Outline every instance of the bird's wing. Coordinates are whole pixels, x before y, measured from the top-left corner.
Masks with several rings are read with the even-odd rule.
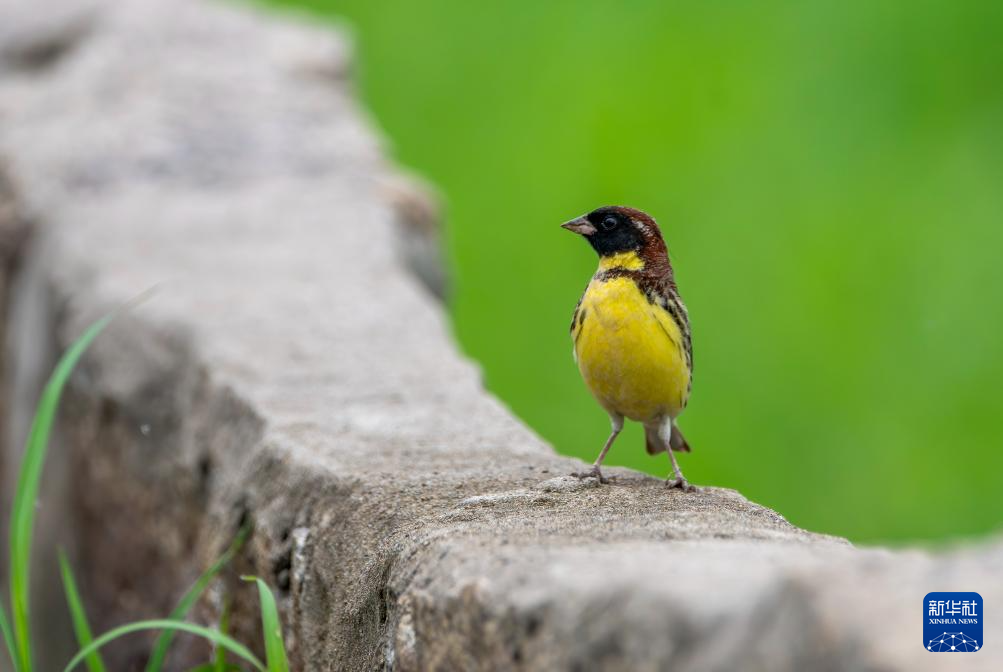
[[[692,341],[687,309],[678,294],[673,287],[666,283],[648,290],[649,299],[656,308],[653,313],[662,327],[673,341],[676,341],[671,334],[678,333],[681,339],[681,343],[677,343],[681,348],[685,356],[687,365],[692,376],[693,364]]]
[[[587,311],[582,305],[585,295],[588,290],[588,284],[580,297],[574,311],[570,327],[570,332],[573,342],[572,354],[577,364],[577,342],[582,330]]]

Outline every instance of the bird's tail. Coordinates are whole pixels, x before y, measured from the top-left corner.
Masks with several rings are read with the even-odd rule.
[[[666,451],[665,443],[659,435],[657,426],[645,426],[646,451],[652,455]],[[682,433],[677,426],[673,422],[672,432],[669,445],[673,451],[680,452],[691,452],[691,449]]]

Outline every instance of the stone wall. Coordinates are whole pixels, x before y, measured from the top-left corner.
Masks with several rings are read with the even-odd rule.
[[[435,206],[423,188],[396,172],[352,93],[348,44],[344,35],[245,6],[195,0],[63,0],[43,9],[15,0],[0,0],[0,273],[6,353],[3,365],[12,407],[6,417],[3,492],[7,498],[31,406],[49,365],[86,324],[154,285],[158,292],[103,333],[72,379],[47,469],[38,554],[37,616],[47,637],[42,669],[59,669],[71,647],[51,552],[56,544],[69,547],[97,630],[133,618],[163,616],[188,584],[227,544],[244,519],[254,523],[254,534],[232,571],[196,616],[212,623],[227,591],[235,595],[235,635],[260,650],[255,594],[232,581],[237,572],[259,574],[277,591],[294,668],[305,670],[712,670],[943,669],[943,660],[921,649],[920,600],[930,590],[979,590],[990,604],[1003,604],[1003,544],[940,555],[855,548],[841,540],[802,531],[733,491],[711,488],[692,495],[666,491],[659,480],[621,469],[609,487],[563,477],[581,464],[557,455],[482,388],[477,368],[457,354],[440,301],[444,281],[436,255]],[[137,669],[149,644],[140,636],[108,651],[111,669]],[[990,623],[991,647],[968,659],[969,669],[1002,669],[1003,630]],[[171,660],[175,670],[205,654],[201,645],[184,639]]]

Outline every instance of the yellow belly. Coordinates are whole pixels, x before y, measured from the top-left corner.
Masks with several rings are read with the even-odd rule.
[[[584,318],[577,322],[573,331],[576,360],[587,386],[605,409],[636,421],[648,422],[668,416],[674,418],[683,410],[687,400],[690,374],[682,344],[683,340],[679,329],[668,313],[648,300],[633,281],[626,277],[618,277],[604,282],[592,281],[586,291],[578,312],[585,311]]]

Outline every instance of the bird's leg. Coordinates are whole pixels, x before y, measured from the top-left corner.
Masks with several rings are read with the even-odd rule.
[[[667,451],[671,460],[675,476],[675,478],[667,479],[665,484],[669,488],[678,488],[685,492],[694,492],[698,489],[685,479],[674,455],[674,452],[670,447]]]
[[[671,461],[675,478],[666,478],[666,486],[669,488],[678,488],[685,492],[694,492],[698,489],[688,482],[683,475],[670,444],[671,435],[673,426],[671,418],[667,418],[663,423],[659,431],[659,433],[665,444],[667,452]]]
[[[598,479],[600,483],[608,483],[608,479],[603,476],[601,470],[601,465],[616,438],[623,428],[624,418],[618,415],[610,415],[612,430],[595,462],[590,470],[582,472],[574,472],[570,475],[581,479],[593,477]]]

